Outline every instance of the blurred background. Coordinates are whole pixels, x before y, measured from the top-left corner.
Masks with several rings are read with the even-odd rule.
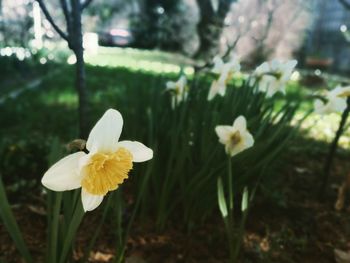
[[[337,0],[280,1],[268,0],[227,1],[211,0],[202,1],[188,0],[179,1],[173,0],[166,1],[144,0],[119,1],[93,0],[93,6],[84,12],[83,21],[85,37],[91,48],[96,45],[107,47],[126,47],[150,50],[159,50],[180,53],[189,58],[202,59],[224,52],[229,48],[248,65],[254,65],[274,57],[285,58],[296,57],[299,61],[299,67],[317,67],[337,72],[346,73],[349,62],[349,46],[347,40],[349,17],[348,7]],[[61,47],[64,52],[64,41],[60,38],[42,13],[38,4],[33,1],[20,0],[16,1],[2,0],[0,6],[1,56],[10,56],[15,53],[20,60],[33,56],[38,49],[44,48],[48,49],[48,60],[57,59],[58,54],[51,54],[49,51]],[[49,10],[53,11],[53,17],[59,26],[64,26],[65,22],[62,12],[58,12],[60,6],[59,1],[45,1]]]

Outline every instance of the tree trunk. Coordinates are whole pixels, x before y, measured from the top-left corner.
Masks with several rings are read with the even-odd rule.
[[[82,33],[81,12],[81,4],[79,0],[72,0],[72,10],[73,16],[72,32],[70,36],[71,47],[76,57],[76,73],[75,86],[78,93],[79,101],[78,107],[79,117],[79,134],[81,139],[87,139],[88,133],[88,125],[87,121],[88,111],[88,96],[86,86],[85,61],[84,60],[83,37]]]
[[[197,26],[197,28],[199,39],[199,47],[194,57],[203,59],[207,61],[213,58],[218,53],[219,49],[220,38],[223,30],[224,24],[225,19],[228,12],[231,4],[231,0],[219,0],[219,4],[217,12],[214,9],[211,0],[196,0],[200,11],[200,20]]]
[[[80,138],[85,139],[87,139],[88,133],[88,126],[87,122],[88,110],[88,103],[86,86],[86,82],[85,67],[83,53],[83,48],[82,48],[75,51],[76,61],[77,59],[76,66],[76,73],[75,86],[77,90],[79,99],[78,112],[79,110],[79,132]]]

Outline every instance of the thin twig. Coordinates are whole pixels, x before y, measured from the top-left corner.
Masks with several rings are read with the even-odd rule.
[[[47,8],[43,1],[44,0],[36,0],[39,4],[46,18],[58,34],[64,39],[68,42],[68,35],[60,29],[54,21]]]
[[[85,9],[86,8],[90,5],[93,0],[86,0],[85,2],[81,4],[81,10]]]
[[[350,10],[350,3],[349,3],[345,0],[339,0],[339,1],[346,9]]]
[[[337,148],[338,142],[344,130],[344,128],[350,112],[350,98],[347,98],[347,106],[343,113],[342,114],[340,124],[333,141],[331,145],[330,144],[330,149],[328,153],[323,172],[324,172],[324,176],[319,190],[319,196],[320,200],[322,198],[329,180],[330,172],[331,170],[334,157]]]
[[[72,22],[71,13],[68,8],[67,1],[65,0],[60,0],[61,7],[63,11],[63,13],[65,17],[67,28],[67,32],[68,32],[67,36],[69,40],[69,42],[67,39],[69,46],[72,36]]]

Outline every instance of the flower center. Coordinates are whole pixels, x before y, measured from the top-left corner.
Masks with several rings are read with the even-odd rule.
[[[241,140],[241,136],[239,131],[237,131],[233,133],[230,137],[230,143],[232,147],[236,146]]]
[[[132,155],[129,151],[124,148],[119,148],[116,152],[112,153],[97,153],[92,156],[89,163],[83,168],[85,175],[82,181],[82,186],[85,190],[91,194],[98,195],[105,195],[109,191],[117,189],[118,185],[122,183],[128,176],[129,171],[132,169]]]

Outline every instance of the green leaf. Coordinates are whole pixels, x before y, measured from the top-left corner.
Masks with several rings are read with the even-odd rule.
[[[248,191],[247,187],[244,187],[244,189],[242,197],[241,207],[241,211],[244,212],[247,210],[248,206]]]
[[[217,184],[218,196],[218,202],[220,211],[224,219],[225,218],[229,215],[228,214],[226,201],[225,199],[223,186],[221,177],[219,177],[218,180]]]
[[[84,215],[84,211],[80,199],[76,205],[76,206],[71,222],[69,222],[67,233],[63,242],[63,246],[62,250],[60,254],[60,258],[59,263],[63,263],[67,262],[67,257],[69,253],[70,249],[75,238],[79,227]]]
[[[6,229],[10,235],[15,244],[16,247],[26,262],[33,262],[31,256],[23,238],[22,234],[19,228],[8,201],[3,183],[1,177],[0,178],[0,216],[3,222]]]

